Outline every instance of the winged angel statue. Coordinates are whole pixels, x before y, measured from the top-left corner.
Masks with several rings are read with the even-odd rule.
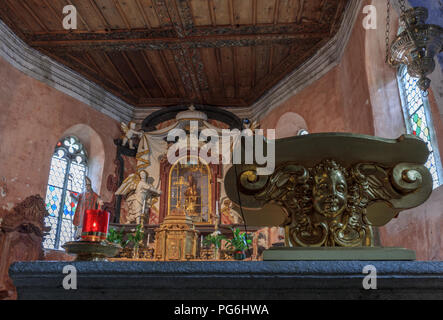
[[[153,198],[157,197],[162,193],[150,183],[148,181],[148,173],[144,170],[142,170],[138,173],[133,173],[127,177],[119,188],[115,193],[117,195],[122,195],[127,197],[126,200],[129,206],[129,210],[127,218],[127,223],[132,223],[141,224],[143,218],[146,214],[149,208],[151,207]]]
[[[142,136],[143,133],[136,130],[136,123],[132,121],[131,121],[127,124],[126,124],[122,122],[120,125],[121,129],[123,133],[122,140],[122,146],[125,146],[129,141],[129,148],[131,149],[135,149],[133,138],[135,136]]]

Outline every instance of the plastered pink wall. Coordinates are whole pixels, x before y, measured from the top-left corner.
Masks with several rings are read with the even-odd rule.
[[[386,9],[385,4],[378,0],[366,1],[376,7],[378,15],[378,28],[374,30],[366,30],[365,42],[367,78],[374,121],[375,135],[387,138],[396,138],[406,132],[397,80],[397,69],[389,66],[385,63],[385,30],[383,24],[386,20]],[[392,246],[403,247],[415,250],[419,260],[443,260],[443,238],[440,233],[443,228],[443,186],[434,190],[430,198],[422,206],[401,213],[398,217],[385,226],[379,229],[381,243],[385,246]],[[443,124],[434,95],[430,89],[428,97],[440,152],[441,155],[443,151]],[[391,40],[394,39],[398,25],[398,16],[395,10],[391,10]]]
[[[94,149],[92,153],[99,154],[104,159],[96,159],[98,164],[102,162],[104,167],[100,170],[95,170],[96,176],[92,178],[95,190],[101,192],[105,201],[109,201],[111,196],[106,187],[106,179],[109,174],[114,172],[115,145],[112,141],[120,135],[118,122],[65,94],[20,72],[0,57],[0,208],[9,209],[15,204],[30,195],[39,194],[45,198],[51,158],[56,143],[70,127],[89,127],[95,138],[85,142],[86,148]],[[98,150],[101,144],[103,151]],[[97,190],[97,186],[101,186],[101,190]]]
[[[385,64],[385,30],[386,6],[378,0],[368,0],[364,3],[376,5],[378,16],[377,30],[365,30],[362,26],[363,13],[359,16],[340,64],[314,83],[288,99],[265,116],[260,122],[263,129],[276,129],[277,134],[291,132],[292,122],[280,119],[293,112],[304,118],[309,132],[348,132],[368,134],[395,139],[406,132],[396,75],[396,70]],[[422,206],[403,212],[399,216],[384,227],[380,228],[380,238],[382,246],[393,246],[409,248],[415,250],[419,260],[443,260],[443,238],[440,233],[443,228],[443,186],[434,190],[430,198]],[[432,91],[430,91],[429,98],[440,154],[443,155],[443,123]],[[396,13],[392,12],[392,39],[398,26]]]
[[[321,78],[295,95],[290,97],[265,116],[260,122],[262,129],[275,129],[289,132],[290,128],[276,128],[277,123],[286,112],[294,112],[303,117],[307,124],[309,132],[313,133],[322,132],[348,132],[366,134],[374,134],[372,113],[368,85],[367,86],[365,65],[361,61],[365,54],[365,33],[361,24],[357,23],[352,33],[341,63]],[[287,126],[291,126],[291,123],[283,123]]]

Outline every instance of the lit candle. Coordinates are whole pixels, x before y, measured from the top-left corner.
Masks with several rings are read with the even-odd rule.
[[[216,203],[216,217],[219,217],[219,209],[218,204],[219,204],[217,200]]]
[[[201,247],[203,247],[203,235],[201,235]]]
[[[82,232],[82,240],[89,241],[99,241],[106,240],[108,230],[110,214],[109,212],[100,210],[86,210],[84,214]]]
[[[150,240],[150,233],[148,233],[147,242],[148,247],[149,246]]]

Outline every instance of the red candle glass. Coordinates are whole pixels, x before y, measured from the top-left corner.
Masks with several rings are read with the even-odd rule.
[[[109,212],[100,210],[86,210],[84,216],[83,221],[82,236],[82,240],[89,241],[99,241],[106,240],[108,230],[110,214]]]

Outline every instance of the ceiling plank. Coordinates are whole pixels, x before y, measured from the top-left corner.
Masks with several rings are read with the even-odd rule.
[[[231,26],[234,26],[234,15],[233,0],[228,0],[229,10],[229,17]]]
[[[117,0],[113,0],[114,4],[117,9],[117,10],[127,29],[132,29],[131,25],[122,8],[119,1]]]
[[[305,0],[299,0],[299,6],[297,14],[297,20],[296,18],[297,23],[301,23],[301,21],[303,14],[305,4]]]
[[[108,78],[103,78],[94,72],[90,72],[89,69],[83,68],[83,65],[80,65],[77,61],[72,59],[66,55],[63,56],[59,55],[55,55],[50,52],[46,52],[44,53],[53,59],[58,62],[68,66],[79,72],[88,79],[101,85],[103,85],[112,93],[121,98],[125,101],[129,103],[133,103],[136,99],[134,95],[130,94],[130,90],[126,90],[120,85],[115,87],[114,83],[110,82]]]
[[[256,59],[255,64],[256,64],[255,71],[256,75],[254,88],[256,86],[258,82],[262,80],[266,75],[268,72],[268,65],[270,50],[270,48],[266,46],[258,46],[253,48],[255,48],[256,55]]]
[[[215,7],[214,0],[209,0],[208,3],[208,8],[210,15],[211,23],[214,28],[217,24],[217,20],[216,18]]]
[[[220,51],[221,62],[222,68],[222,75],[225,87],[225,97],[230,98],[235,98],[235,90],[234,69],[234,65],[233,61],[232,48],[226,47],[222,48],[218,48]]]
[[[237,25],[248,25],[252,24],[253,20],[252,4],[253,0],[233,0],[234,18],[234,24]]]
[[[333,34],[338,31],[338,29],[340,26],[340,20],[342,19],[343,15],[339,13],[343,12],[346,5],[347,0],[338,0],[339,2],[336,10],[334,14],[333,12],[333,8],[331,7],[325,10],[328,12],[323,15],[326,16],[333,16],[330,30],[330,34]],[[331,6],[331,2],[328,2],[324,5]],[[328,18],[325,19],[329,20]]]
[[[66,56],[82,65],[85,68],[89,69],[92,73],[96,73],[99,74],[100,72],[98,69],[94,68],[84,61],[78,57],[74,54],[70,53],[69,52]]]
[[[297,18],[297,14],[299,9],[299,4],[300,6],[299,0],[280,0],[279,12],[278,19],[278,23],[292,23],[296,22]]]
[[[107,29],[111,29],[111,26],[106,19],[103,13],[97,5],[95,1],[96,0],[89,0],[89,2],[91,6],[96,13],[97,17],[98,16],[105,27]]]
[[[152,75],[157,75],[161,74],[163,72],[160,70],[158,70],[162,68],[156,68],[154,71],[154,68],[147,56],[146,53],[146,51],[141,51],[141,53],[143,60],[146,65],[147,68]],[[163,96],[167,96],[166,91],[164,87],[161,83],[156,76],[153,76],[153,78],[157,85],[160,89],[162,93]]]
[[[53,9],[51,11],[53,15],[52,19],[56,18],[58,24],[58,28],[55,30],[65,30],[62,26],[63,19],[65,18],[65,14],[63,14],[63,10],[65,6],[72,4],[65,0],[44,0],[47,5]],[[77,30],[75,31],[90,31],[82,19],[78,11],[76,16],[80,19],[77,19]]]
[[[238,88],[238,93],[237,97],[242,97],[247,96],[250,94],[252,79],[251,69],[252,59],[252,47],[239,47],[235,48],[236,56],[235,55],[236,77],[237,81],[236,85]]]
[[[131,89],[129,85],[123,77],[114,63],[107,53],[104,53],[104,56],[110,65],[113,69],[116,75],[117,75],[121,82],[129,92],[134,95],[134,93],[132,89]]]
[[[7,0],[0,2],[0,18],[8,25],[9,25],[12,30],[23,39],[26,38],[23,32],[29,32],[32,30],[32,26],[28,23],[26,19],[20,18],[13,18],[17,16],[13,9]]]
[[[103,22],[103,18],[101,14],[97,15],[97,8],[92,4],[91,0],[84,0],[80,1],[76,0],[68,0],[68,3],[76,7],[77,13],[82,20],[88,27],[90,31],[104,30],[109,30],[109,26]]]
[[[212,17],[212,13],[210,9],[211,4],[209,0],[190,0],[189,2],[190,10],[191,10],[195,26],[204,26],[213,25],[214,21]]]
[[[235,91],[235,97],[238,97],[239,95],[238,74],[238,70],[237,51],[236,53],[237,49],[236,47],[231,47],[232,56],[232,60],[233,76],[234,83],[233,83]]]
[[[137,6],[138,10],[141,14],[145,27],[149,28],[153,28],[152,27],[150,23],[149,19],[143,7],[140,2],[140,0],[135,0],[135,2]]]
[[[148,98],[150,98],[152,97],[149,91],[146,87],[143,81],[140,77],[137,71],[125,52],[121,52],[122,55],[129,67],[132,73],[133,73],[141,87],[142,87]]]
[[[109,64],[109,62],[105,56],[105,53],[97,51],[88,51],[90,52],[85,52],[81,54],[85,54],[90,57],[93,61],[98,67],[103,76],[108,78],[115,83],[118,83],[122,90],[126,90],[121,82],[121,80],[116,73],[114,68]]]
[[[276,0],[275,6],[274,9],[273,24],[277,24],[279,16],[280,6],[280,0]]]
[[[79,9],[76,6],[77,10],[77,15],[88,31],[91,31],[92,29],[89,25],[84,17],[81,13]],[[69,5],[73,5],[72,1],[71,0],[67,0],[67,2]]]
[[[253,88],[255,87],[256,71],[256,47],[251,47],[251,64],[250,62],[251,68],[251,87]]]
[[[180,95],[180,97],[185,98],[187,97],[187,91],[180,75],[177,66],[176,62],[174,58],[174,54],[169,50],[165,50],[161,51],[158,51],[167,69],[169,75],[175,85],[175,88],[178,88]]]
[[[285,59],[277,66],[272,66],[273,69],[269,71],[268,75],[261,80],[256,86],[256,90],[253,91],[251,95],[245,99],[249,104],[251,101],[255,101],[261,97],[265,93],[268,88],[273,86],[285,76],[284,70],[293,70],[309,57],[319,50],[320,48],[324,46],[329,39],[317,39],[317,41],[310,40],[308,41],[301,41],[296,47],[296,53],[291,54]],[[272,57],[270,57],[269,61],[272,61]]]
[[[25,1],[21,2],[21,4],[23,7],[33,18],[45,32],[49,31],[49,29],[36,14],[34,10],[30,8],[27,2]]]
[[[221,62],[221,56],[220,49],[218,48],[214,48],[217,65],[217,74],[220,76],[218,77],[221,83],[222,88],[222,92],[224,93],[226,92],[225,90],[224,77],[222,76],[223,72],[223,70]]]
[[[269,58],[268,62],[267,73],[270,73],[272,71],[273,63],[274,47],[275,46],[271,45],[269,51]]]
[[[142,8],[144,13],[145,13],[150,26],[150,28],[158,28],[162,26],[160,22],[159,17],[156,11],[156,8],[153,3],[153,0],[138,0]]]
[[[229,1],[225,0],[211,0],[213,4],[214,15],[215,19],[216,25],[223,25],[228,26],[226,25],[231,25],[231,18],[229,8]]]
[[[257,23],[257,0],[252,0],[252,24],[255,26]]]
[[[269,24],[273,23],[273,19],[275,4],[276,6],[275,0],[257,0],[257,8],[256,23],[261,24]]]
[[[43,0],[44,5],[47,7],[53,16],[57,17],[57,18],[59,21],[58,26],[59,24],[59,28],[58,30],[62,29],[62,22],[64,17],[62,13],[62,11],[56,11],[52,4],[47,0]]]

